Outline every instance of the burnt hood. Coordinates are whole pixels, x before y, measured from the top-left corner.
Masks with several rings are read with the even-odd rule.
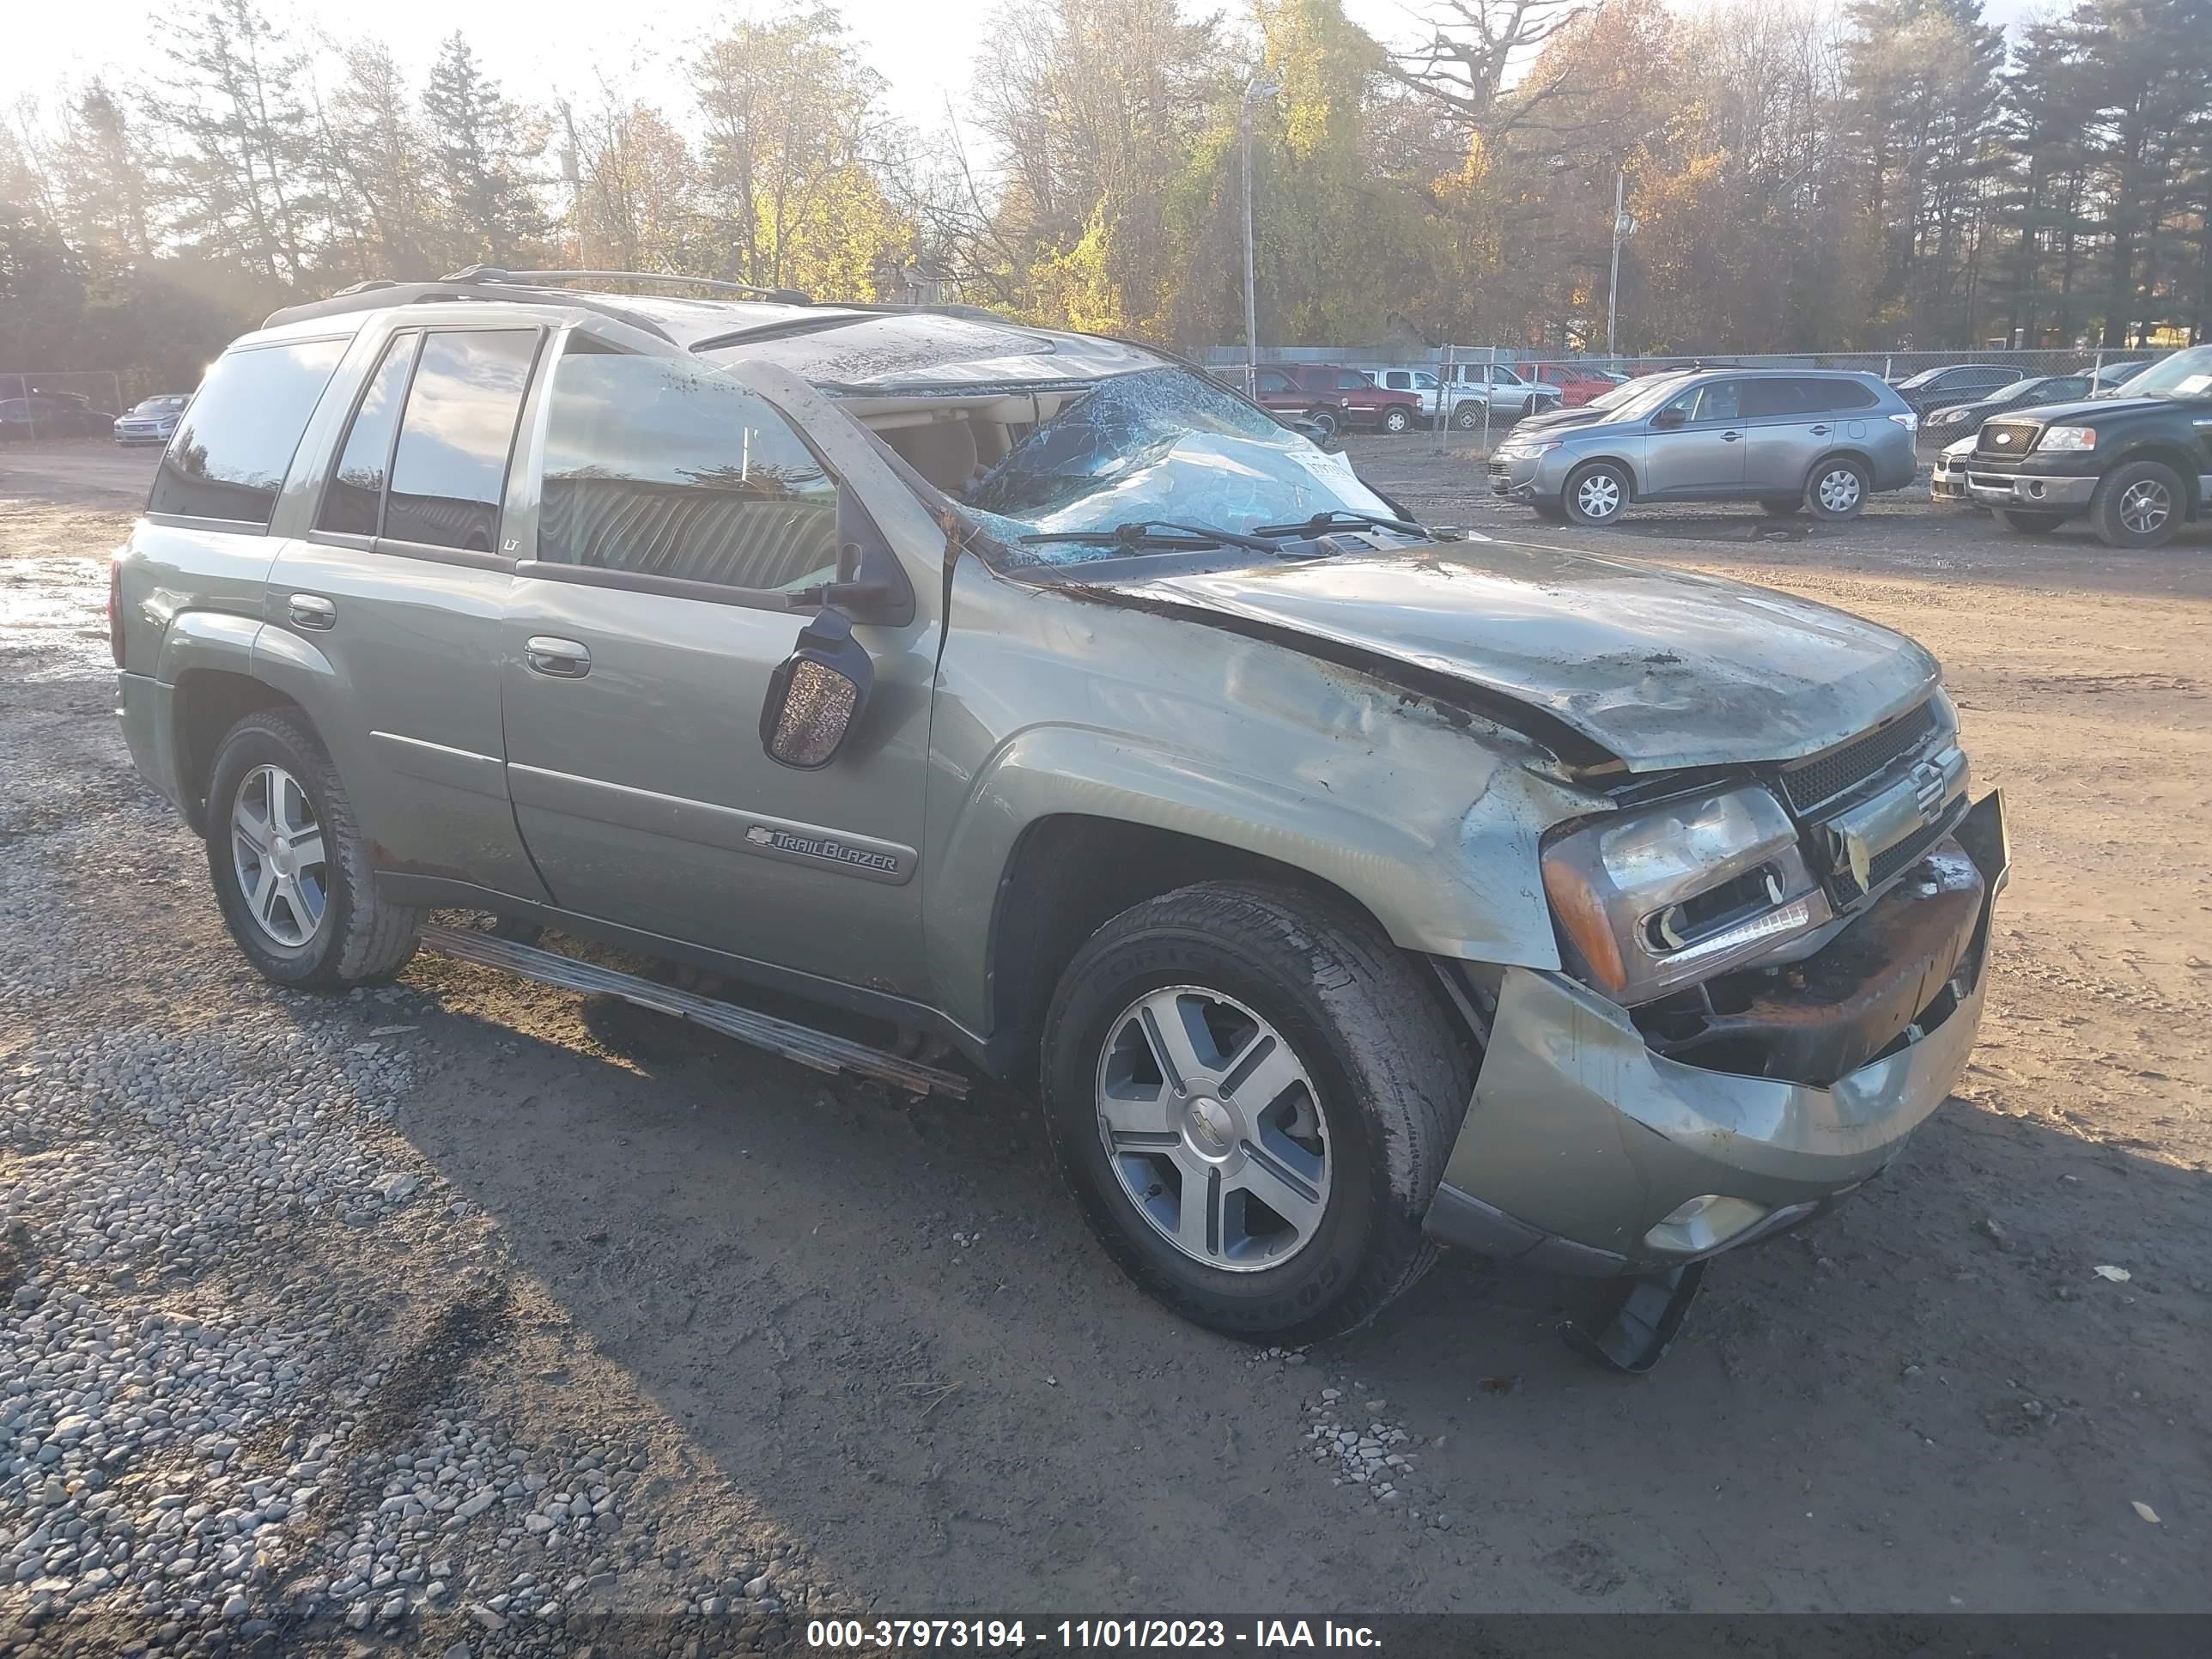
[[[1474,540],[1306,561],[1264,562],[1232,568],[1148,571],[1139,560],[1068,571],[1072,578],[1148,605],[1214,612],[1247,633],[1309,635],[1340,659],[1385,659],[1474,688],[1477,704],[1516,703],[1538,713],[1532,735],[1560,726],[1638,770],[1795,759],[1832,746],[1917,703],[1937,685],[1941,672],[1929,653],[1901,635],[1835,610],[1765,589],[1620,559],[1504,541]]]

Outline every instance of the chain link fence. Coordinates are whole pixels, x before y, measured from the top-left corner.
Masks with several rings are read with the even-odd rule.
[[[0,371],[0,441],[27,441],[84,437],[112,438],[114,420],[130,408],[125,376],[114,371]]]
[[[1755,354],[1575,355],[1511,346],[1261,347],[1255,358],[1243,346],[1216,346],[1194,353],[1196,361],[1231,383],[1277,407],[1284,402],[1284,379],[1303,386],[1309,371],[1323,365],[1360,371],[1378,387],[1412,392],[1422,400],[1422,425],[1444,447],[1456,432],[1486,453],[1492,436],[1530,413],[1586,404],[1625,380],[1695,368],[1839,369],[1869,374],[1890,382],[1922,416],[1921,441],[1934,447],[1971,433],[1984,404],[1994,400],[2016,407],[2081,398],[2112,390],[2173,349],[2101,348]]]

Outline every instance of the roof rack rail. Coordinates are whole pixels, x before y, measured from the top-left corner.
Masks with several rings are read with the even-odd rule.
[[[374,278],[353,284],[325,299],[280,308],[264,319],[264,328],[329,316],[336,316],[405,305],[459,301],[506,301],[513,303],[558,305],[593,313],[673,343],[674,337],[658,320],[599,295],[517,289],[510,293],[469,282],[398,282],[386,278]]]
[[[665,273],[604,270],[520,271],[477,264],[449,275],[442,280],[451,283],[484,283],[498,284],[556,283],[582,280],[622,280],[701,287],[720,292],[740,294],[786,305],[811,306],[813,298],[805,291],[785,288],[769,288],[720,279]]]

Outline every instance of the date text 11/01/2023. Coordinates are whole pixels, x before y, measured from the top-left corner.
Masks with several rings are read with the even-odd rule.
[[[807,1645],[819,1650],[1018,1650],[1031,1647],[1097,1652],[1190,1649],[1380,1649],[1381,1636],[1371,1626],[1322,1620],[1172,1620],[1128,1618],[1040,1621],[967,1619],[810,1620],[806,1629]]]

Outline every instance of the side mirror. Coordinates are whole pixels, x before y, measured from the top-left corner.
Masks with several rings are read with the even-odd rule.
[[[852,619],[900,627],[913,620],[913,598],[889,552],[872,552],[856,542],[846,541],[839,548],[835,580],[786,594],[787,609],[840,608]]]
[[[773,672],[763,707],[760,732],[763,750],[777,763],[797,769],[820,769],[833,760],[865,709],[872,685],[872,664],[866,650],[853,638],[851,617],[832,606],[821,611],[799,633],[793,653]]]
[[[1686,418],[1686,411],[1678,406],[1669,406],[1660,410],[1652,417],[1651,423],[1652,427],[1658,429],[1671,429],[1684,426]]]

